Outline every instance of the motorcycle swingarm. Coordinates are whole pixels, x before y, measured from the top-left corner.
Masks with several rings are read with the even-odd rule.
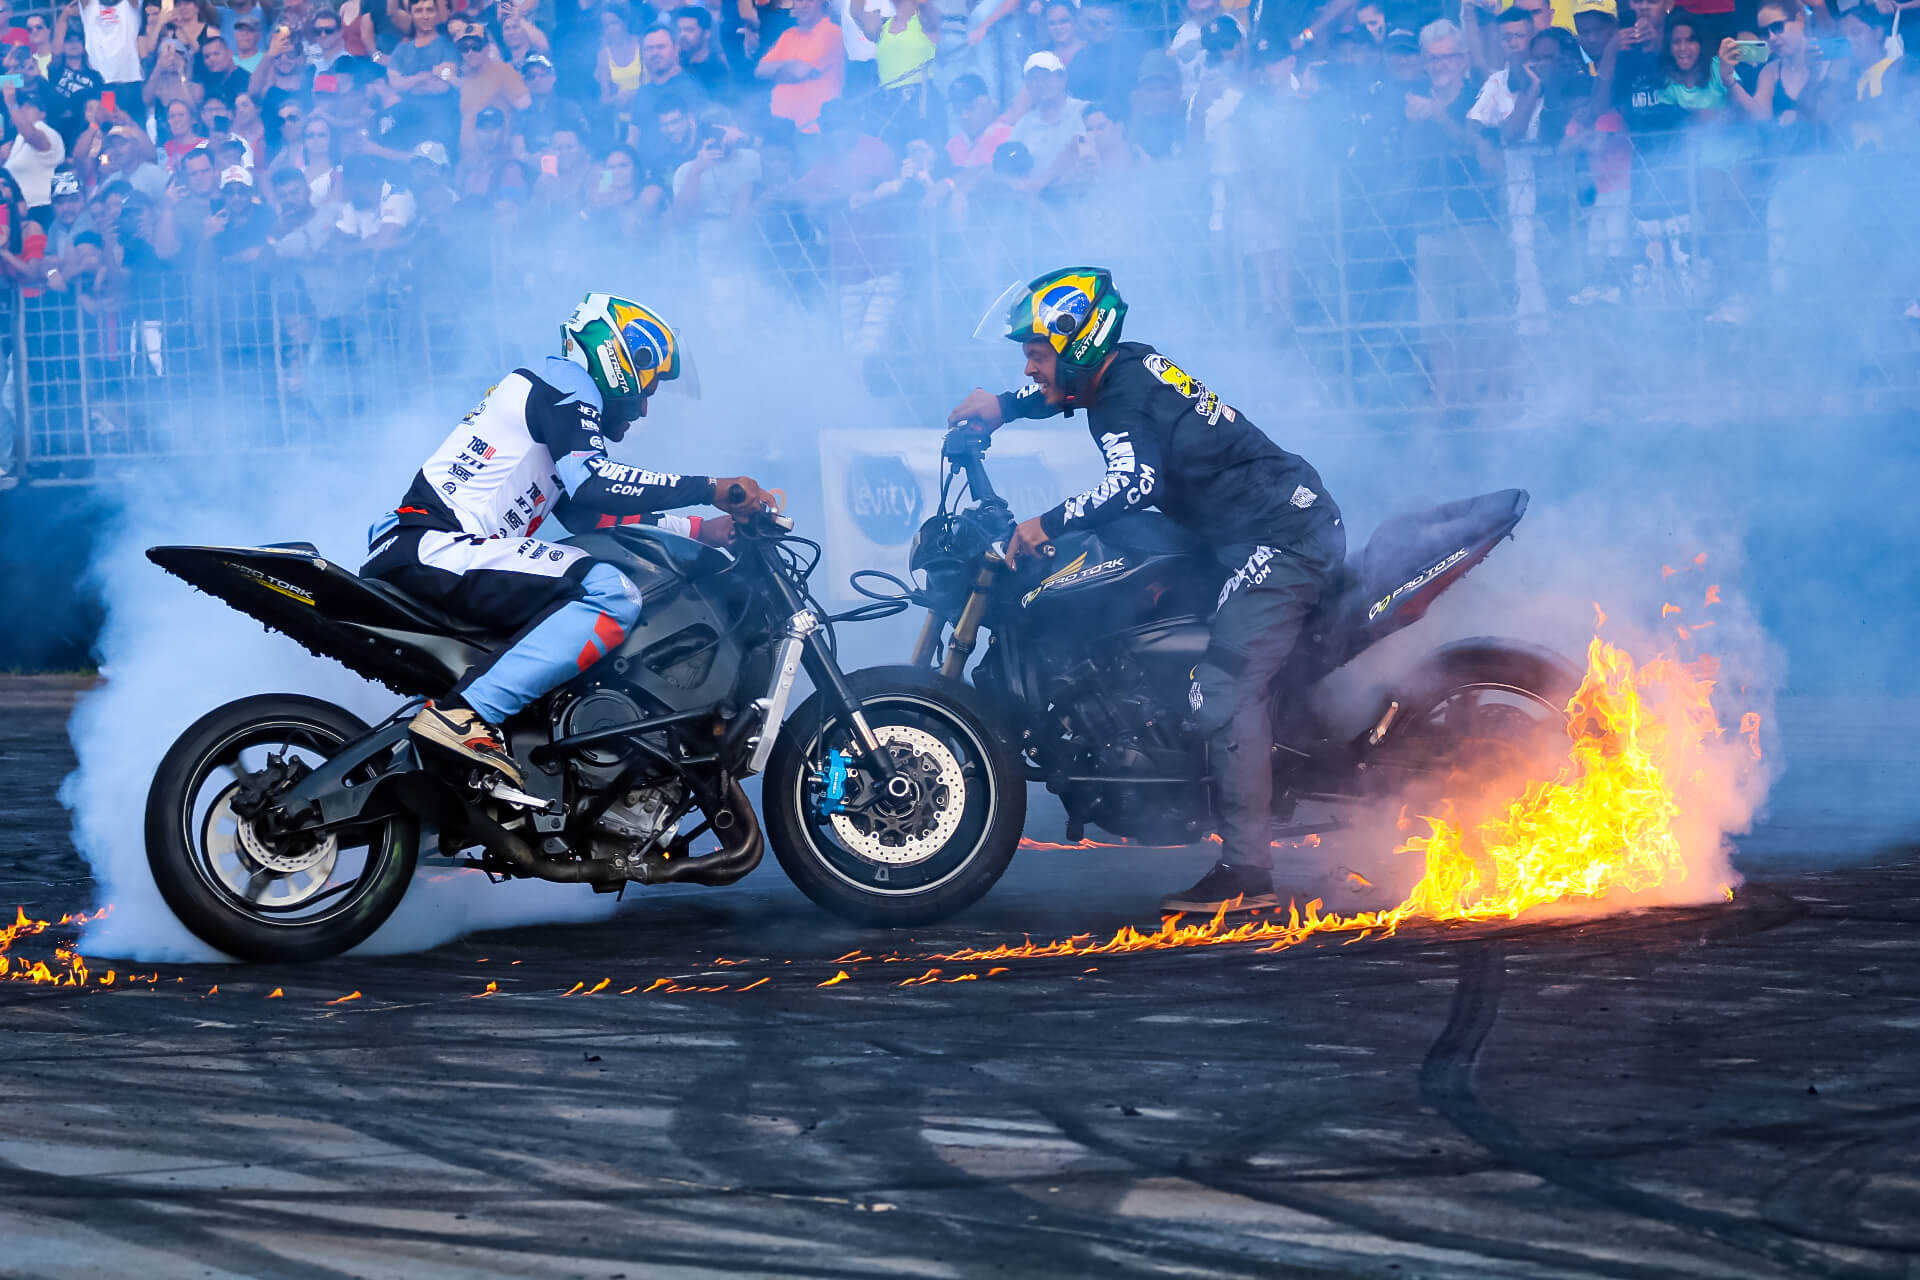
[[[366,812],[377,793],[391,792],[377,784],[387,779],[411,773],[421,768],[417,753],[409,734],[407,719],[397,717],[346,744],[337,754],[291,787],[280,804],[288,815],[303,815],[319,810],[317,826],[329,827],[384,814]],[[385,763],[370,780],[348,784],[347,776],[385,757]]]

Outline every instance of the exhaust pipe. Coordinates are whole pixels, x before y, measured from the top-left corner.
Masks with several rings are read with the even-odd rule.
[[[754,870],[761,861],[765,843],[758,820],[738,781],[732,781],[722,807],[706,814],[723,847],[717,852],[699,857],[686,857],[687,841],[681,840],[667,853],[649,853],[638,866],[639,874],[629,877],[642,884],[689,883],[715,887],[733,884]]]
[[[610,860],[553,858],[539,853],[529,841],[471,805],[460,806],[459,821],[483,847],[522,875],[554,882],[615,885],[627,880],[643,884],[688,883],[717,887],[732,884],[757,868],[763,855],[764,839],[756,816],[738,781],[733,781],[721,807],[706,814],[723,847],[718,852],[700,857],[687,856],[687,840],[678,841],[669,851],[647,854],[639,863],[620,866]],[[451,799],[442,788],[409,787],[408,805],[439,825],[446,826]]]

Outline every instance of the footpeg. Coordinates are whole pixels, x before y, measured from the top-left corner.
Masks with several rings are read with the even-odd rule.
[[[548,808],[550,801],[515,788],[497,776],[487,780],[480,789],[487,794],[510,805],[532,811],[541,811]]]

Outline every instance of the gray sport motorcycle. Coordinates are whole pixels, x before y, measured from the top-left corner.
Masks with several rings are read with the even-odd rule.
[[[759,865],[764,835],[740,782],[762,771],[768,837],[787,875],[821,907],[863,924],[906,925],[940,920],[976,901],[1002,874],[1022,834],[1026,796],[1020,765],[965,685],[903,666],[843,672],[835,658],[834,623],[882,616],[905,605],[876,603],[831,617],[807,590],[821,550],[772,513],[740,522],[733,554],[648,527],[620,526],[570,540],[632,576],[646,598],[641,621],[614,651],[501,726],[527,779],[524,791],[418,749],[406,727],[421,698],[446,695],[469,666],[510,641],[333,564],[304,542],[255,547],[159,546],[147,553],[158,566],[409,700],[376,726],[315,697],[275,694],[238,699],[201,717],[168,750],[151,785],[144,815],[150,866],[166,902],[194,934],[223,952],[249,960],[311,960],[335,955],[368,938],[395,909],[420,865],[478,868],[497,878],[530,877],[619,892],[627,883],[730,885]],[[816,691],[788,715],[797,677],[804,668]]]

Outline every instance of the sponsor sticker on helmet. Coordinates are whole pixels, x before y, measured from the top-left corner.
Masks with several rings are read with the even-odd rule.
[[[607,383],[615,394],[627,394],[630,389],[629,379],[621,361],[618,341],[609,337],[598,345],[596,355]]]

